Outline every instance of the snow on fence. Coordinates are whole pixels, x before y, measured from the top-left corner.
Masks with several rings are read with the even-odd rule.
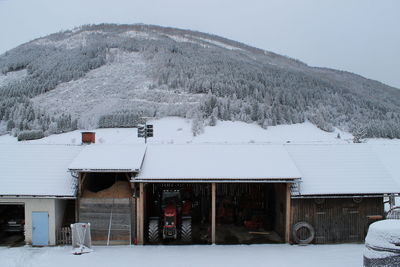
[[[57,245],[68,245],[72,244],[72,237],[71,228],[69,227],[63,227],[59,229],[58,228],[56,235],[56,241]]]

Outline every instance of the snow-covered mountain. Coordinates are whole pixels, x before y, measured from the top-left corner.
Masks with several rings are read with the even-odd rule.
[[[24,44],[0,56],[0,131],[40,130],[47,134],[69,131],[79,128],[112,127],[133,127],[145,117],[179,116],[193,119],[192,133],[196,134],[202,131],[203,125],[215,125],[216,120],[254,122],[265,128],[272,125],[301,123],[307,120],[326,131],[333,131],[335,126],[350,132],[364,131],[370,137],[400,138],[400,90],[382,84],[351,73],[329,69],[311,67],[299,61],[217,36],[193,31],[147,25],[84,25],[74,30],[56,33]]]

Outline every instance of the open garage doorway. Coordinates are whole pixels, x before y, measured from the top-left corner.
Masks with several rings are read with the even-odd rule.
[[[216,193],[216,244],[250,244],[273,243],[285,243],[285,237],[286,207],[287,195],[286,184],[264,183],[226,183],[222,184],[217,184]]]
[[[25,227],[25,210],[23,204],[0,204],[0,246],[21,246],[25,244],[24,225]]]
[[[207,244],[211,243],[211,197],[210,191],[211,185],[207,183],[151,183],[145,185],[145,192],[144,223],[144,240],[146,244]]]

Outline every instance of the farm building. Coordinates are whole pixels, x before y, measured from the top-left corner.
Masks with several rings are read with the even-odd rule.
[[[135,237],[136,199],[133,194],[134,190],[130,181],[131,177],[137,174],[141,167],[146,148],[145,145],[109,145],[97,146],[94,145],[86,147],[75,159],[69,166],[69,170],[75,174],[78,179],[78,184],[76,206],[77,220],[81,222],[91,222],[92,244],[130,244]]]
[[[179,191],[186,195],[186,201],[191,202],[193,210],[192,214],[193,242],[222,244],[231,243],[312,242],[316,243],[363,242],[369,223],[384,217],[384,196],[399,192],[399,186],[382,162],[377,153],[371,146],[363,144],[333,145],[259,145],[255,144],[239,145],[219,145],[203,144],[201,145],[148,145],[142,171],[131,181],[140,186],[140,202],[142,206],[138,206],[138,243],[170,242],[152,238],[152,217],[156,217],[160,228],[160,208],[154,202],[160,202],[162,192],[171,188]]]
[[[272,145],[268,144],[177,144],[117,145],[95,144],[78,146],[58,145],[1,145],[0,160],[3,169],[0,175],[0,218],[4,224],[14,207],[19,207],[19,217],[25,221],[25,242],[34,245],[53,245],[58,243],[57,236],[61,228],[72,222],[90,222],[93,244],[214,244],[293,243],[303,242],[328,243],[363,242],[369,223],[384,218],[384,199],[400,192],[399,167],[395,155],[400,155],[400,146],[393,145],[343,144]],[[47,224],[48,241],[43,243],[35,243],[36,216]],[[41,213],[48,214],[48,219],[40,218]]]
[[[76,192],[76,180],[68,170],[68,166],[79,153],[82,147],[78,146],[52,145],[29,145],[20,144],[16,145],[0,145],[0,162],[1,166],[0,177],[0,243],[13,243],[18,240],[33,245],[56,245],[57,229],[74,221],[74,206],[70,207]]]

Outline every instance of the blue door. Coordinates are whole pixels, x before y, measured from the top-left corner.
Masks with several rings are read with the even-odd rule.
[[[32,245],[39,246],[47,246],[48,244],[48,227],[49,229],[48,220],[48,212],[32,212]]]

